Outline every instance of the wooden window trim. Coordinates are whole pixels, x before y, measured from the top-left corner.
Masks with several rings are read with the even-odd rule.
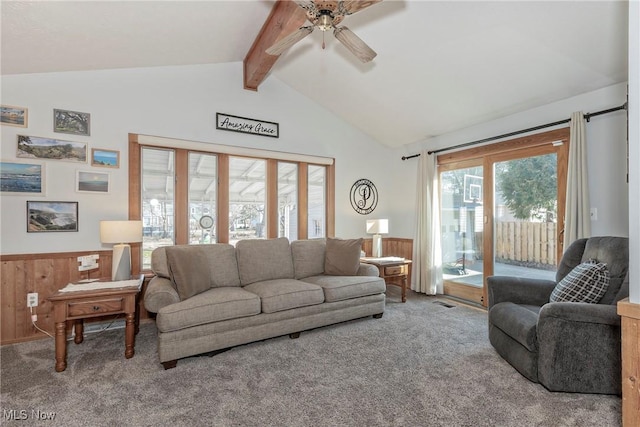
[[[142,220],[142,193],[141,156],[143,147],[175,150],[175,180],[174,221],[175,244],[188,244],[188,212],[175,207],[188,205],[188,180],[180,177],[188,177],[188,152],[200,152],[217,155],[218,188],[217,195],[217,217],[216,224],[217,242],[224,243],[229,242],[229,162],[230,154],[193,148],[171,147],[164,144],[154,145],[140,142],[139,134],[129,134],[129,163],[128,168],[129,176],[128,215],[130,220]],[[308,165],[317,163],[259,156],[238,155],[238,157],[246,157],[259,159],[267,161],[266,183],[267,223],[267,238],[276,238],[278,233],[277,194],[277,166],[279,160],[298,164],[298,239],[308,239],[308,197],[307,193],[308,179]],[[326,168],[326,235],[332,238],[335,234],[335,160],[329,164],[316,164]],[[142,243],[136,243],[132,245],[132,271],[135,275],[141,272]],[[264,154],[264,150],[257,150],[260,154]]]

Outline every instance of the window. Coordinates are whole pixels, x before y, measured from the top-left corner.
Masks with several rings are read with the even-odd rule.
[[[297,222],[298,208],[297,210],[298,176],[298,167],[296,163],[278,162],[278,237],[286,237],[291,241],[297,239],[298,231]]]
[[[182,141],[131,134],[129,149],[130,174],[129,201],[129,219],[143,219],[144,233],[142,245],[132,245],[132,272],[150,268],[151,252],[157,247],[178,244],[235,243],[241,239],[286,237],[291,240],[333,236],[335,224],[334,175],[333,160],[323,158]],[[228,153],[233,149],[243,154]],[[318,163],[307,161],[317,159]]]
[[[313,165],[309,165],[308,170],[308,227],[309,238],[319,238],[326,237],[325,232],[325,214],[326,210],[325,199],[325,167]]]
[[[189,152],[189,179],[188,186],[189,208],[190,212],[189,219],[189,244],[207,244],[216,242],[217,206],[217,156],[208,154]]]
[[[230,157],[229,162],[229,218],[230,228],[229,243],[234,244],[240,240],[247,239],[266,238],[266,161],[261,159]]]
[[[143,189],[142,201],[143,240],[142,244],[143,252],[143,264],[149,267],[151,260],[151,253],[155,248],[174,244],[174,160],[174,150],[149,148],[145,147],[141,152],[142,166],[141,180]]]

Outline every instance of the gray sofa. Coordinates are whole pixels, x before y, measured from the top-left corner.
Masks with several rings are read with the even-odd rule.
[[[178,245],[155,249],[152,254],[152,269],[155,275],[149,283],[144,296],[145,309],[156,314],[159,358],[166,370],[175,366],[180,358],[212,352],[251,342],[288,334],[296,339],[301,331],[368,316],[381,317],[385,306],[385,281],[379,277],[377,267],[359,263],[361,240],[342,240],[338,239],[289,241],[285,238],[266,240],[246,240],[238,242],[235,248],[228,244],[196,245]]]
[[[501,356],[529,380],[540,383],[551,391],[612,394],[621,394],[621,324],[616,303],[629,295],[628,270],[629,259],[628,238],[603,236],[577,240],[566,250],[557,271],[556,281],[502,276],[494,276],[487,279],[489,303],[489,341]],[[549,302],[556,285],[578,265],[589,260],[606,263],[610,279],[608,288],[598,303],[574,302]]]

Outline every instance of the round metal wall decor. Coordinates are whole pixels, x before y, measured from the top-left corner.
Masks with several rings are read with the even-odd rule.
[[[367,179],[359,179],[352,185],[350,193],[350,201],[353,208],[357,213],[364,215],[373,212],[377,205],[378,201],[378,193],[374,183]]]

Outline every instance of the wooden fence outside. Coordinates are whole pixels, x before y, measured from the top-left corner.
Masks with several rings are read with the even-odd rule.
[[[495,254],[496,260],[503,260],[532,264],[556,266],[556,223],[538,222],[496,222],[495,227]]]

